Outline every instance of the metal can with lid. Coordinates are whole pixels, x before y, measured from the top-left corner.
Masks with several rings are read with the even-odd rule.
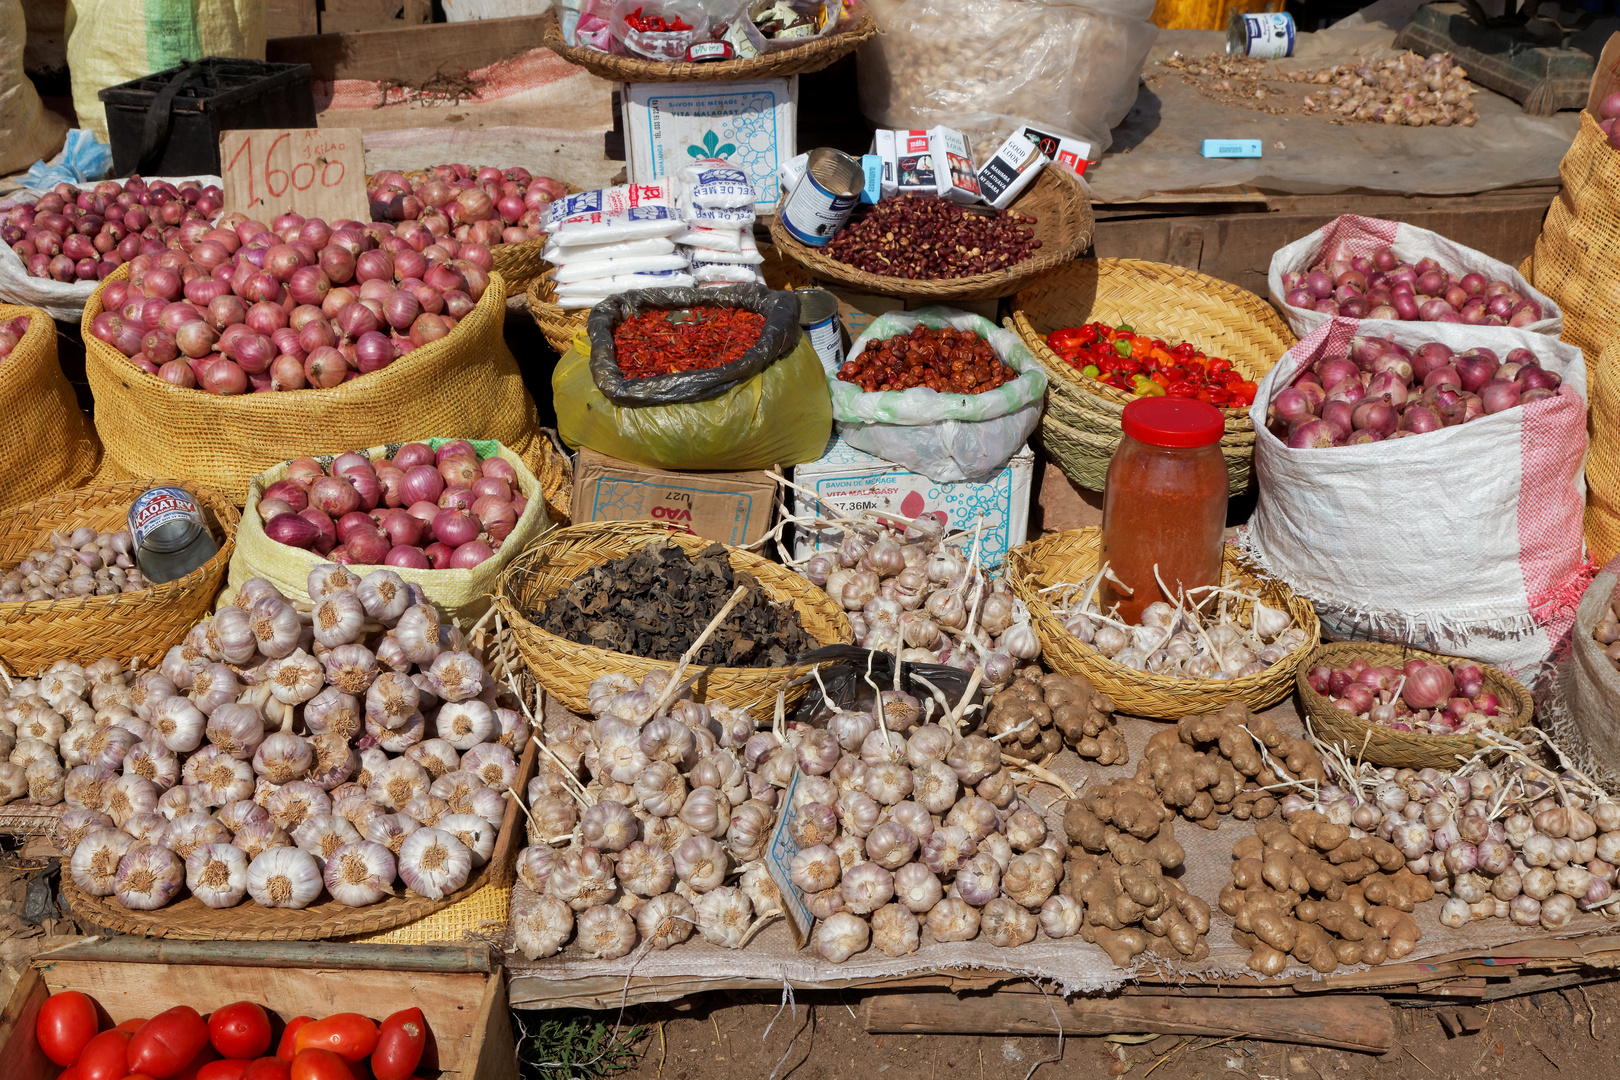
[[[162,583],[182,577],[208,562],[218,550],[218,545],[207,525],[198,502],[191,493],[177,486],[158,486],[148,490],[136,498],[128,513],[128,528],[134,544],[137,564],[145,576],[154,583]]]
[[[826,370],[835,373],[843,363],[845,355],[842,327],[838,312],[836,296],[826,290],[815,288],[794,290],[800,301],[800,324]]]
[[[1243,56],[1259,59],[1278,59],[1291,56],[1295,45],[1296,28],[1293,16],[1286,12],[1269,12],[1249,13],[1234,10],[1229,21],[1226,37],[1226,51],[1228,55]]]
[[[778,211],[782,224],[795,239],[812,246],[824,246],[847,223],[864,187],[864,172],[860,162],[839,150],[822,147],[810,151],[804,175],[782,203]]]

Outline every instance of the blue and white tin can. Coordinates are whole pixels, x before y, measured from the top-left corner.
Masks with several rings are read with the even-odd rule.
[[[782,203],[778,213],[783,227],[797,240],[810,246],[824,246],[845,226],[863,191],[865,178],[861,163],[849,155],[835,149],[823,147],[810,151],[804,174]]]
[[[1258,59],[1278,59],[1291,56],[1295,45],[1296,28],[1293,16],[1286,12],[1271,12],[1249,13],[1234,11],[1229,22],[1226,40],[1227,55],[1245,56]]]

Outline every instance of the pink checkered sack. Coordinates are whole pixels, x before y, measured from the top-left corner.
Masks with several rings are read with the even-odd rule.
[[[1540,682],[1540,664],[1566,648],[1576,606],[1589,576],[1582,541],[1586,431],[1586,373],[1581,351],[1547,336],[1523,330],[1426,323],[1357,321],[1334,317],[1296,344],[1263,379],[1250,415],[1256,431],[1255,468],[1260,498],[1243,540],[1261,564],[1315,605],[1330,639],[1387,641],[1488,662],[1527,682]],[[1525,347],[1563,380],[1557,396],[1419,436],[1355,446],[1292,450],[1267,427],[1267,406],[1298,374],[1324,356],[1343,356],[1354,333],[1390,338],[1409,349],[1437,340],[1458,351],[1482,345],[1504,356],[1513,348]]]

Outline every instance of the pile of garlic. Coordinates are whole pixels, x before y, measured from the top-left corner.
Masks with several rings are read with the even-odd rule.
[[[457,891],[490,857],[530,730],[524,717],[497,704],[498,688],[455,626],[446,626],[419,589],[385,568],[359,578],[342,565],[322,564],[308,575],[312,610],[303,613],[263,579],[248,579],[230,604],[199,625],[152,670],[129,682],[105,660],[82,670],[60,664],[37,685],[48,701],[56,682],[90,687],[95,711],[62,734],[58,746],[67,765],[62,794],[70,806],[57,832],[74,883],[92,896],[115,896],[126,908],[155,910],[189,892],[211,908],[233,907],[247,897],[266,907],[303,908],[325,893],[342,906],[365,906],[399,894],[396,879],[417,895],[436,900]]]
[[[1067,631],[1102,655],[1128,668],[1188,680],[1235,680],[1264,672],[1307,642],[1307,631],[1295,625],[1289,611],[1271,608],[1254,597],[1224,588],[1218,592],[1251,602],[1246,622],[1235,615],[1235,608],[1211,598],[1197,605],[1156,602],[1144,606],[1139,625],[1127,624],[1100,610],[1095,580],[1087,587],[1079,588],[1059,604],[1059,614]]]
[[[781,897],[762,861],[785,792],[798,772],[787,823],[800,852],[791,860],[791,878],[817,922],[810,942],[820,957],[838,964],[873,945],[890,957],[914,952],[922,941],[962,941],[980,937],[1002,947],[1027,943],[1042,927],[1050,937],[1070,937],[1080,929],[1070,898],[1055,896],[1068,845],[1019,791],[995,741],[929,722],[915,698],[890,690],[879,697],[885,718],[836,709],[824,727],[784,723],[762,730],[748,712],[681,698],[655,716],[666,677],[654,674],[641,682],[613,675],[592,684],[592,719],[546,719],[544,736],[556,766],[529,784],[531,846],[519,856],[519,878],[540,897],[532,906],[514,905],[514,946],[531,960],[556,954],[574,937],[588,958],[621,958],[639,945],[662,950],[698,934],[719,946],[741,947],[755,927],[782,911]]]
[[[952,665],[966,671],[982,668],[984,683],[994,688],[1008,684],[1020,663],[1034,661],[1042,650],[1025,605],[1011,594],[1004,577],[988,574],[979,563],[969,534],[944,535],[944,515],[932,511],[919,516],[902,531],[872,525],[864,533],[847,521],[841,544],[816,553],[803,562],[802,572],[847,612],[858,646],[899,655],[902,660]]]

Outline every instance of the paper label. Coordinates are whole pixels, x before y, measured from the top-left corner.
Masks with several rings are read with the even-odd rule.
[[[814,920],[805,903],[801,892],[790,878],[790,863],[800,850],[789,829],[794,795],[801,775],[796,767],[790,784],[778,798],[778,818],[764,857],[765,864],[782,897],[782,904],[796,948],[803,948],[808,940]]]

